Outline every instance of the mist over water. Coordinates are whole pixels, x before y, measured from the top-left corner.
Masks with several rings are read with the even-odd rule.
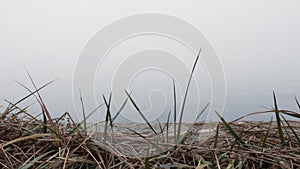
[[[96,2],[86,3],[82,1],[73,2],[73,1],[41,3],[18,2],[0,1],[0,22],[1,26],[0,35],[0,75],[1,79],[0,88],[0,105],[6,106],[5,98],[13,102],[28,94],[28,92],[12,80],[17,80],[33,89],[24,69],[23,64],[28,69],[38,86],[42,85],[53,79],[58,78],[55,82],[41,91],[43,97],[51,113],[58,116],[66,111],[76,116],[72,94],[72,81],[78,58],[83,48],[95,33],[107,25],[123,17],[146,12],[153,12],[166,14],[178,17],[187,21],[200,30],[214,47],[222,63],[226,80],[226,102],[223,116],[227,119],[232,119],[251,112],[265,110],[273,105],[272,91],[276,92],[280,108],[298,110],[293,96],[300,96],[299,58],[300,50],[300,23],[299,3],[295,1],[253,1],[245,3],[229,1],[216,3],[210,1],[203,4],[199,2],[186,2],[182,4],[173,1],[159,2],[151,2],[132,4],[121,4],[122,10],[112,2]],[[163,102],[172,96],[172,79],[158,71],[151,70],[142,76],[136,75],[136,82],[132,86],[133,95],[140,104],[142,110],[147,110],[151,105],[149,100]],[[208,102],[210,102],[211,95],[209,79],[204,67],[199,63],[199,71],[196,75],[201,78],[200,94],[198,99],[190,99],[190,106],[186,108],[186,112],[193,112],[194,108],[190,108],[200,101],[200,109]],[[98,104],[103,103],[102,94],[108,97],[111,90],[101,90],[108,86],[101,86],[102,81],[112,78],[98,71],[95,78],[95,97]],[[158,89],[149,96],[149,92],[143,93],[144,89],[148,91],[147,84],[155,86],[161,90],[165,90],[165,97]],[[165,39],[157,39],[156,45],[166,49],[171,42]],[[270,116],[266,115],[254,116],[251,120],[269,120]],[[36,102],[29,109],[34,114],[41,112]],[[24,107],[36,101],[33,97],[20,105]],[[142,40],[134,39],[126,45],[140,44]],[[188,75],[185,71],[183,86],[187,83]],[[185,50],[176,47],[177,54],[183,57],[180,53]],[[90,99],[83,90],[83,100]],[[196,90],[192,88],[190,92],[190,96],[194,95]],[[168,102],[166,106],[172,108],[172,100]],[[110,61],[108,61],[106,70],[110,70]],[[121,55],[121,53],[115,50],[116,54]],[[187,66],[192,67],[192,61]],[[160,118],[166,119],[165,115]]]

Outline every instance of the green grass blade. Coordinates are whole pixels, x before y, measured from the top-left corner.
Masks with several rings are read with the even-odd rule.
[[[225,120],[222,116],[221,118],[221,116],[216,110],[215,112],[217,115],[221,120],[225,126],[234,138],[240,143],[245,145],[245,143],[242,139],[233,129]]]
[[[26,86],[20,82],[14,79],[13,80],[25,89],[30,93],[33,93],[33,91],[32,91]],[[40,101],[36,95],[34,93],[33,95],[36,99],[40,106],[42,106],[42,105]],[[36,89],[35,88],[35,90],[36,90]]]
[[[159,145],[153,142],[149,139],[141,134],[129,128],[125,128],[131,131],[132,132],[145,140],[154,147],[161,152],[162,152],[161,148],[158,146]]]
[[[80,98],[81,106],[83,115],[83,119],[84,123],[83,122],[84,126],[84,134],[87,135],[87,128],[86,115],[85,111],[84,104],[82,96],[81,90],[79,90]]]
[[[260,147],[264,148],[267,142],[267,139],[269,135],[269,131],[270,132],[273,120],[273,118],[271,118],[268,128],[268,130],[266,132],[262,141],[262,146]]]
[[[168,144],[169,138],[168,140],[169,136],[169,123],[170,125],[169,121],[170,119],[171,109],[168,114],[167,121],[166,126],[165,124],[166,130],[166,138]]]
[[[6,99],[4,100],[14,107],[23,113],[27,115],[27,116],[33,118],[31,119],[39,123],[40,124],[44,127],[45,126],[50,131],[58,137],[56,138],[60,138],[61,137],[58,132],[59,131],[55,130],[56,129],[52,127],[47,125],[47,124],[44,123],[39,120],[25,111],[23,111],[23,109],[19,107],[16,105],[15,105],[11,102]]]
[[[79,121],[78,126],[82,126],[80,125],[84,124],[85,120],[86,118],[86,120],[90,118],[97,110],[103,106],[103,104],[100,105],[93,110],[92,112],[87,115],[85,119],[83,119],[80,123]]]
[[[108,129],[108,125],[110,122],[111,128],[113,128],[112,126],[112,122],[110,109],[112,94],[111,92],[110,94],[108,102],[103,94],[103,99],[107,108],[105,120],[104,132],[103,143],[105,145],[107,145]],[[104,151],[105,156],[104,154],[104,161],[106,162],[108,157],[108,153],[106,149]]]
[[[52,118],[49,111],[48,110],[40,94],[39,95],[39,91],[37,91],[37,94],[39,98],[40,102],[42,106],[41,106],[43,113],[44,123],[48,122],[47,121],[47,117],[52,127],[55,129],[55,126],[52,121]],[[26,68],[27,67],[24,67],[26,71],[28,76],[29,76],[30,80],[33,85],[35,89],[36,91],[37,89],[37,87],[34,81],[33,80],[33,79],[29,72]]]
[[[149,159],[148,154],[149,156],[149,148],[147,151],[147,157],[145,159],[144,165],[144,169],[150,169]]]
[[[279,113],[278,108],[276,96],[274,90],[273,92],[274,106],[275,106],[274,113],[275,111],[277,125],[279,137],[281,141],[282,146],[284,146],[284,140],[282,128],[281,123],[280,114],[279,116],[280,112]]]
[[[300,145],[300,140],[297,134],[293,128],[283,115],[281,115],[281,116],[287,124],[289,128],[290,128],[297,140],[299,145]]]
[[[112,122],[114,122],[124,108],[127,103],[127,102],[129,98],[127,97],[123,103],[120,108],[117,112],[115,116],[113,117]],[[130,92],[130,94],[131,94],[131,93]]]
[[[296,112],[288,111],[280,111],[281,113],[292,117],[300,119],[298,118],[300,118],[300,114]]]
[[[56,151],[57,150],[52,150],[50,151],[45,153],[40,155],[41,156],[39,156],[35,158],[31,161],[25,164],[18,169],[27,169],[31,168],[34,164],[34,163],[47,156],[47,155],[52,153]]]
[[[220,123],[217,124],[216,132],[214,140],[213,148],[216,148],[217,146],[219,134]]]
[[[24,97],[16,102],[12,104],[13,106],[17,105],[25,100],[39,91],[52,83],[56,80],[57,79],[53,80],[47,83],[34,91]]]
[[[163,142],[165,142],[165,138],[163,134],[164,134],[164,128],[163,128],[161,123],[158,118],[157,120],[160,131],[159,133],[160,135],[161,133],[162,139],[159,137]]]
[[[106,144],[107,137],[108,131],[109,118],[110,114],[110,102],[111,94],[108,102],[107,101],[104,95],[103,94],[103,99],[107,108],[105,120],[104,135],[104,144]]]
[[[97,107],[90,113],[81,121],[77,124],[74,123],[73,122],[74,126],[78,126],[76,127],[69,133],[73,134],[75,132],[81,132],[78,130],[79,128],[80,127],[87,122],[85,121],[90,118],[97,110],[103,106],[103,104],[102,104]],[[70,116],[71,117],[68,113],[68,115],[71,120]]]
[[[184,142],[187,138],[189,133],[193,126],[194,125],[190,125],[190,126],[186,132],[184,136],[181,140],[181,141],[178,142],[181,144],[185,143]],[[198,122],[198,120],[203,113],[205,112],[209,105],[209,103],[207,104],[206,105],[197,116],[195,120],[194,119],[194,124],[197,120]]]
[[[143,114],[133,99],[127,91],[125,89],[125,92],[135,108],[138,112],[140,115],[144,120],[150,128],[155,134],[156,135],[158,135],[154,128],[152,126]]]
[[[177,116],[177,112],[176,108],[177,110],[177,105],[176,92],[176,88],[175,83],[173,78],[173,95],[174,109],[174,117],[173,121],[174,129],[174,143],[178,142],[177,141],[176,130]]]
[[[107,108],[107,109],[105,117],[105,122],[104,131],[104,135],[103,140],[104,138],[103,142],[105,146],[106,144],[107,137],[108,127],[108,116],[109,112],[108,114],[109,110],[109,106],[107,101],[104,95],[103,94],[103,99]]]
[[[295,100],[298,107],[300,110],[300,103],[299,103],[297,98],[296,97],[295,95]]]
[[[160,134],[164,132],[164,130],[160,121],[159,120],[158,118],[157,121],[159,126],[160,132]]]
[[[47,124],[47,119],[44,111],[43,110],[43,106],[39,98],[34,94],[33,96],[34,96],[41,107],[42,107],[43,121],[44,124]],[[16,80],[14,80],[14,81],[24,88],[30,93],[34,92],[32,91],[28,88],[28,87],[24,85],[20,82]],[[43,130],[44,133],[48,132],[47,131],[47,129],[44,125]],[[35,89],[36,91],[36,87],[34,83]],[[39,94],[38,91],[37,93]]]
[[[113,123],[111,115],[110,107],[111,107],[112,94],[111,92],[109,98],[108,103],[104,96],[103,97],[105,103],[107,108],[107,114],[106,112],[107,117],[105,118],[107,118],[107,122],[109,122],[111,128],[113,128]]]
[[[47,118],[45,113],[44,106],[42,102],[42,99],[39,93],[40,92],[37,92],[38,98],[39,98],[38,100],[40,101],[38,101],[40,104],[42,109],[43,117],[43,121],[46,125],[47,121]],[[25,70],[27,73],[27,74],[29,77],[31,81],[31,82],[33,85],[35,89],[36,91],[37,89],[37,88],[34,82],[32,77],[31,76],[29,72],[24,65]],[[44,128],[44,133],[46,132],[46,128]],[[50,119],[48,119],[52,121],[50,117]],[[34,96],[36,97],[35,94]]]
[[[177,134],[177,141],[179,141],[179,140],[181,129],[182,122],[183,116],[184,111],[186,102],[187,101],[187,97],[190,85],[193,75],[194,72],[198,61],[202,50],[202,47],[199,51],[193,66],[188,82],[185,92],[185,93],[181,109],[180,114],[178,127]]]

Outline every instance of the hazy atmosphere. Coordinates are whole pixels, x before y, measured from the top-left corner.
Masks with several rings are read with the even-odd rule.
[[[84,1],[10,1],[0,0],[0,75],[1,79],[0,88],[0,111],[9,104],[4,99],[14,102],[27,95],[27,91],[13,80],[16,80],[33,89],[24,67],[28,69],[38,87],[52,80],[57,79],[54,83],[43,89],[41,93],[51,113],[58,115],[67,111],[73,114],[81,110],[74,105],[73,92],[80,89],[73,89],[73,79],[78,63],[79,57],[91,38],[100,30],[106,26],[120,19],[128,16],[146,13],[155,13],[173,16],[181,19],[197,28],[205,37],[210,48],[215,50],[224,71],[226,86],[226,98],[223,116],[230,119],[252,112],[265,110],[273,105],[272,90],[276,91],[280,109],[295,109],[294,96],[300,97],[300,68],[299,64],[300,60],[300,3],[296,1],[271,0],[263,1],[256,0],[248,1],[226,1],[212,2],[190,1],[186,2],[172,1],[118,1],[89,1],[89,4]],[[148,89],[147,83],[158,88],[167,90],[166,97],[172,92],[172,82],[167,76],[154,72],[147,79],[137,75],[136,79],[141,83],[134,83],[131,87],[138,92],[135,98],[143,100],[139,103],[146,111],[149,104],[143,95],[145,91],[153,92],[152,88]],[[157,42],[157,38],[143,36],[144,39],[134,39],[127,41],[127,46],[134,46],[138,43],[140,48],[150,48],[140,41],[148,41],[152,38],[152,48],[160,48],[171,53],[185,52],[166,38]],[[98,89],[108,84],[100,84],[112,77],[98,70],[94,77],[94,84],[100,87],[95,89],[95,96],[99,98],[98,103],[102,103],[102,94],[108,97],[110,89],[103,91]],[[199,107],[203,107],[210,100],[211,94],[205,87],[209,87],[209,76],[205,72],[200,79],[204,88],[198,88],[202,100]],[[191,69],[196,55],[186,52],[189,58],[186,65]],[[203,63],[198,65],[197,76],[209,69]],[[115,60],[107,60],[107,70],[116,70],[108,64]],[[265,116],[255,116],[256,120],[264,120],[269,118]],[[184,82],[178,81],[185,86],[188,78],[183,75]],[[35,102],[34,97],[32,100],[25,102],[24,106]],[[154,100],[160,102],[159,95],[154,95]],[[31,109],[38,111],[38,105],[34,104]],[[129,59],[125,61],[119,59],[120,63],[131,63]],[[158,84],[156,79],[155,75],[162,77]],[[89,100],[83,90],[82,92],[84,99]],[[110,55],[121,55],[115,48],[115,53]],[[129,48],[118,46],[121,51]],[[166,52],[158,55],[171,56]],[[96,107],[88,107],[88,112]],[[120,70],[128,68],[120,66]],[[123,92],[122,87],[117,90]],[[166,103],[167,107],[173,103]],[[135,57],[143,53],[139,52]],[[193,109],[188,107],[187,111]],[[147,76],[147,71],[143,74]]]

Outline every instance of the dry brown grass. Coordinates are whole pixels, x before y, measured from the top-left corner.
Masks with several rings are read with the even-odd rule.
[[[86,115],[83,108],[83,123],[75,123],[69,113],[64,114],[59,118],[53,119],[39,93],[40,90],[52,82],[37,88],[28,72],[28,74],[35,89],[34,92],[20,83],[19,84],[29,91],[28,95],[14,103],[7,101],[9,105],[4,112],[0,114],[0,164],[1,168],[97,168],[144,168],[148,169],[153,168],[194,168],[198,169],[207,168],[281,168],[300,168],[300,141],[299,137],[300,133],[300,115],[297,111],[279,110],[276,98],[274,92],[274,109],[268,111],[251,113],[245,116],[255,116],[256,114],[269,113],[276,115],[276,120],[268,122],[260,122],[242,121],[244,117],[238,119],[232,122],[228,122],[216,112],[219,116],[221,121],[215,129],[213,134],[206,139],[199,141],[192,139],[195,130],[187,130],[186,133],[181,133],[182,123],[181,123],[184,110],[184,104],[187,97],[188,89],[192,74],[186,89],[183,105],[180,106],[181,108],[179,119],[174,118],[175,125],[169,129],[169,117],[166,127],[162,127],[158,130],[144,118],[145,121],[152,135],[159,136],[159,133],[166,132],[167,137],[173,128],[173,143],[172,148],[157,155],[136,158],[125,156],[116,151],[111,150],[104,145],[109,145],[108,133],[114,126],[114,121],[117,115],[113,118],[110,110],[111,96],[107,100],[104,96],[104,101],[107,109],[103,137],[104,142],[100,144],[92,139],[87,133],[87,128],[86,119],[91,114]],[[27,108],[20,108],[19,104],[31,96],[35,96],[36,100],[40,104],[42,112],[42,118],[37,118],[31,115]],[[135,138],[142,138],[151,144],[155,143],[141,133],[131,130]],[[141,116],[143,115],[138,106],[127,91],[128,98],[124,101],[124,106],[128,99],[135,107]],[[174,108],[176,111],[176,93],[175,86],[173,83],[174,95]],[[196,129],[202,127],[205,123],[196,123],[192,125]],[[290,121],[286,120],[286,115],[297,119],[294,121]],[[198,117],[206,110],[207,106],[199,113]],[[296,98],[297,107],[300,109],[300,104]],[[198,55],[193,68],[195,68],[199,55]],[[121,113],[122,107],[117,113]]]
[[[215,135],[211,136],[204,142],[191,141],[187,140],[184,144],[178,145],[172,149],[160,155],[144,158],[132,158],[108,151],[100,146],[90,138],[84,134],[84,130],[73,123],[67,112],[60,119],[53,119],[51,124],[48,120],[45,125],[42,120],[36,119],[24,110],[19,109],[15,104],[7,109],[6,113],[2,113],[0,127],[0,164],[1,168],[173,168],[234,168],[296,168],[300,167],[300,143],[297,137],[300,131],[300,121],[282,121],[282,126],[284,141],[284,145],[282,145],[278,132],[276,122],[265,122],[235,121],[231,123],[220,123]],[[237,140],[228,128],[228,124],[243,142]],[[204,123],[195,123],[195,127],[201,127]],[[20,118],[22,114],[27,118]],[[47,129],[44,133],[44,125]],[[65,120],[69,117],[69,122]]]

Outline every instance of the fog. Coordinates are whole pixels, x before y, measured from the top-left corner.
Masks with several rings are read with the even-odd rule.
[[[81,110],[74,107],[73,96],[73,77],[79,56],[87,43],[96,33],[107,25],[124,17],[144,13],[159,13],[177,17],[191,24],[203,33],[217,52],[224,71],[226,82],[226,98],[223,116],[230,119],[255,111],[265,110],[273,105],[272,92],[276,91],[280,109],[297,109],[294,98],[300,95],[300,68],[299,64],[300,60],[300,14],[299,10],[300,5],[299,1],[285,1],[273,0],[261,1],[257,0],[247,1],[191,1],[185,2],[181,1],[124,1],[120,2],[114,1],[76,1],[72,0],[58,1],[53,0],[49,1],[10,1],[0,0],[0,76],[1,80],[0,87],[0,105],[5,107],[9,104],[4,99],[14,102],[27,95],[27,91],[13,80],[16,80],[33,89],[24,67],[28,69],[36,84],[40,86],[52,80],[58,79],[40,92],[52,114],[56,116],[67,111],[77,117]],[[96,94],[99,98],[99,105],[102,101],[102,94],[108,97],[109,90],[102,93],[96,89]],[[34,104],[29,108],[34,114],[39,112],[38,105]],[[35,102],[33,97],[21,105],[25,106]],[[270,116],[256,116],[255,120],[265,120]],[[95,83],[100,83],[107,79],[100,77],[95,79]],[[135,87],[136,91],[143,91],[142,85]],[[140,80],[147,84],[147,79],[140,78]],[[172,82],[168,80],[170,87],[172,92]],[[89,100],[82,91],[84,99]],[[205,105],[207,101],[204,101],[200,107]],[[141,106],[150,104],[145,102]],[[135,97],[141,99],[142,95]],[[193,62],[189,62],[191,68]],[[87,108],[91,110],[95,108]]]

